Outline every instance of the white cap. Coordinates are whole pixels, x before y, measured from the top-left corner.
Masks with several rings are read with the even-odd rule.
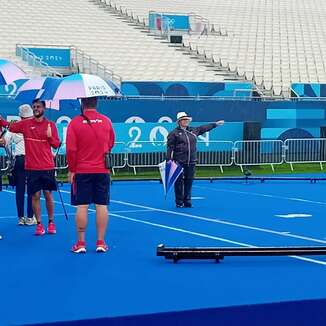
[[[178,112],[177,115],[177,122],[178,122],[182,119],[186,119],[191,121],[193,119],[185,112]]]
[[[29,104],[24,104],[20,106],[19,107],[19,116],[22,118],[28,118],[33,116],[33,111]]]

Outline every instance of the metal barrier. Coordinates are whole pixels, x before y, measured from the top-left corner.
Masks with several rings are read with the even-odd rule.
[[[211,141],[207,142],[199,141],[198,143],[197,160],[197,166],[218,166],[223,174],[223,166],[231,166],[233,163],[233,150],[234,144],[230,141]]]
[[[0,148],[0,177],[4,174],[9,171],[12,165],[12,160],[11,151],[6,148],[2,146]]]
[[[22,58],[22,60],[26,62],[29,66],[33,67],[33,73],[35,69],[41,72],[43,76],[44,75],[47,76],[59,77],[63,77],[63,75],[55,69],[54,68],[50,66],[40,58],[30,51],[26,46],[29,46],[26,44],[16,44],[16,55]]]
[[[66,159],[66,155],[64,154],[59,154],[55,156],[55,169],[59,171],[66,170],[68,168],[68,164]]]
[[[127,158],[127,165],[133,169],[136,175],[136,168],[157,167],[158,164],[166,159],[166,142],[162,141],[135,141],[127,143],[127,149],[128,153]],[[220,168],[223,173],[223,166],[231,166],[233,163],[233,142],[229,141],[211,141],[209,142],[199,141],[197,154],[198,166],[216,166]]]
[[[197,152],[197,166],[206,167],[219,167],[223,174],[223,167],[235,165],[240,167],[243,173],[244,166],[263,165],[270,165],[274,172],[274,165],[279,165],[285,163],[290,164],[292,171],[294,163],[319,163],[322,170],[323,168],[322,163],[326,161],[326,139],[289,139],[284,142],[280,140],[263,140],[241,141],[232,142],[230,141],[198,141]],[[122,169],[126,167],[132,168],[135,175],[137,174],[137,168],[156,168],[158,164],[166,159],[166,141],[132,141],[127,144],[123,142],[116,142],[111,155],[112,162],[112,173],[115,174],[115,169]],[[66,154],[60,153],[55,158],[57,171],[67,169]],[[8,169],[9,163],[8,155],[4,152],[0,152],[0,166],[1,170]]]
[[[322,162],[326,162],[326,139],[322,138],[318,138],[314,139],[287,139],[284,143],[284,162],[290,164],[292,171],[293,169],[293,163],[319,163],[322,170],[323,168]]]
[[[127,159],[126,144],[123,142],[115,142],[111,155],[112,165],[112,172],[114,176],[115,174],[115,169],[120,169],[124,168],[127,164]]]
[[[240,166],[242,172],[243,170],[243,166],[254,165],[271,165],[274,172],[274,165],[284,163],[283,144],[281,140],[252,140],[248,141],[236,141],[234,144],[234,164]]]
[[[7,170],[8,168],[8,160],[7,156],[3,155],[0,155],[0,171],[3,172]]]
[[[127,144],[127,165],[133,169],[136,176],[136,168],[149,167],[157,167],[159,163],[166,159],[166,141],[132,141]]]
[[[72,63],[74,67],[77,67],[77,71],[86,73],[95,74],[99,76],[105,80],[113,80],[117,85],[121,85],[122,77],[117,74],[112,70],[103,65],[86,53],[80,49],[74,46],[70,46],[70,48],[72,59]]]

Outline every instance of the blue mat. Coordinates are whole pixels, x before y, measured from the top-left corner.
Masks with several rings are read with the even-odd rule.
[[[263,183],[221,182],[195,181],[193,192],[193,209],[175,209],[172,192],[164,201],[162,186],[157,182],[114,182],[112,188],[109,229],[107,239],[111,249],[107,254],[95,254],[95,233],[94,208],[90,210],[87,238],[88,251],[87,255],[78,255],[68,252],[75,240],[74,215],[75,208],[69,205],[69,186],[62,187],[62,193],[70,219],[65,221],[59,198],[55,193],[57,236],[34,237],[34,227],[18,227],[16,223],[13,191],[9,189],[1,191],[0,232],[4,239],[0,241],[0,255],[1,259],[0,280],[1,306],[0,325],[14,325],[52,323],[114,325],[183,325],[212,324],[223,321],[225,325],[236,325],[243,318],[247,325],[272,325],[278,320],[287,320],[287,325],[308,325],[324,325],[326,321],[324,310],[326,295],[326,286],[324,279],[326,257],[227,257],[220,265],[210,261],[180,261],[177,265],[156,256],[156,247],[160,242],[170,246],[321,246],[326,244],[325,193],[326,183],[293,182],[283,181]],[[297,318],[291,318],[287,315],[297,310]]]

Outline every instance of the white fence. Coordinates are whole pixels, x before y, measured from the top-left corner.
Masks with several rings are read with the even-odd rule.
[[[285,141],[277,140],[262,140],[238,141],[234,142],[226,141],[220,141],[198,142],[197,159],[197,166],[211,166],[219,167],[223,173],[223,167],[235,165],[240,167],[242,171],[244,166],[263,165],[270,165],[273,170],[275,165],[286,163],[290,164],[292,169],[294,163],[319,163],[322,169],[322,163],[326,162],[326,139],[289,139]],[[156,167],[158,163],[164,160],[166,156],[166,142],[148,142],[131,142],[126,145],[127,156],[126,157],[126,165],[134,169],[134,173],[136,173],[136,168],[145,167]]]
[[[274,165],[284,163],[283,157],[284,157],[283,151],[284,149],[284,145],[282,141],[278,140],[263,140],[257,141],[254,140],[250,141],[238,141],[234,143],[234,164],[240,166],[241,170],[243,169],[243,166],[256,165],[270,165],[274,171]]]
[[[326,138],[320,138],[316,139],[288,139],[284,142],[280,140],[238,141],[234,142],[226,141],[209,141],[205,142],[199,141],[197,145],[197,166],[208,167],[218,167],[223,173],[223,167],[235,165],[240,167],[242,171],[244,166],[261,165],[270,165],[273,170],[275,165],[279,165],[285,163],[290,164],[293,170],[293,164],[300,163],[319,163],[322,170],[323,168],[322,163],[326,162]],[[122,169],[126,167],[131,167],[136,175],[136,168],[157,167],[158,163],[166,159],[166,142],[162,141],[134,141],[127,143],[117,141],[112,152],[112,160],[113,174],[118,169]],[[63,169],[67,168],[66,156],[61,154],[56,157],[56,163],[57,169]],[[8,165],[8,159],[4,151],[0,152],[0,170],[6,169]]]
[[[284,142],[284,162],[290,164],[293,171],[293,163],[319,163],[323,170],[322,162],[326,162],[326,139],[322,138],[316,138],[312,139],[289,139]]]

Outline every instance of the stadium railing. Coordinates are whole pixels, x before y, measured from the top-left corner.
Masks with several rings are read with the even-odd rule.
[[[28,65],[32,67],[34,72],[34,69],[40,71],[43,76],[63,77],[63,75],[55,69],[54,68],[50,66],[39,57],[38,57],[33,53],[29,50],[26,44],[16,44],[16,55],[22,58],[23,61],[27,62]]]

